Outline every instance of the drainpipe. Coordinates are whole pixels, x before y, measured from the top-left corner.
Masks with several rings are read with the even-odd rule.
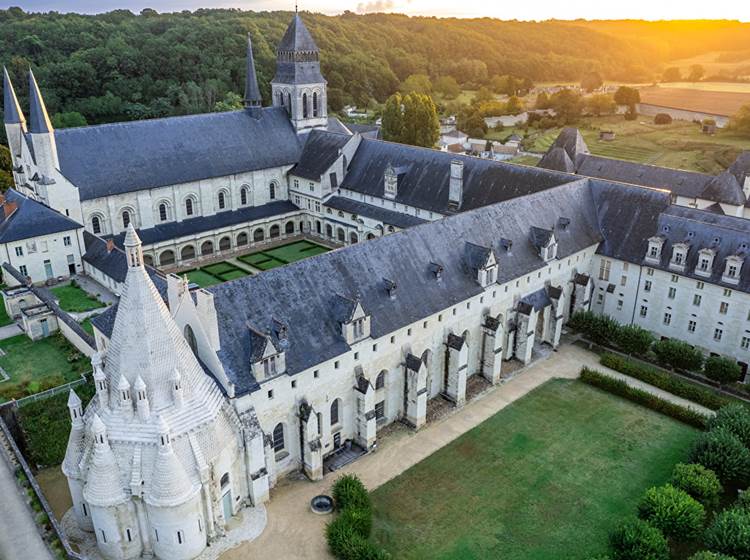
[[[634,325],[634,320],[636,309],[637,303],[639,299],[640,292],[641,286],[641,281],[643,269],[643,265],[639,265],[639,270],[638,283],[635,296],[631,318],[631,325]]]

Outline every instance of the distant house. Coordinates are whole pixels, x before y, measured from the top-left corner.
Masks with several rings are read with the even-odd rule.
[[[459,145],[465,145],[468,141],[468,135],[454,128],[446,133],[441,135],[440,139],[438,143],[440,148],[444,150],[449,146],[458,144]]]
[[[602,130],[599,134],[599,140],[604,141],[611,141],[615,140],[616,136],[615,132],[612,130]]]
[[[490,117],[486,117],[485,120],[486,125],[490,128],[497,128],[498,124],[500,124],[504,127],[518,126],[524,124],[528,121],[528,112],[525,111],[516,115],[509,115]]]

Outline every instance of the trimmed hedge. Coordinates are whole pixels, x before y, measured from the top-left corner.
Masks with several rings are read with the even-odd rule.
[[[672,485],[683,490],[707,507],[715,507],[718,505],[720,496],[723,492],[723,488],[716,474],[711,470],[699,464],[685,464],[681,463],[676,465],[672,475],[671,482]]]
[[[711,525],[705,532],[704,541],[705,546],[712,551],[732,556],[738,559],[743,560],[750,558],[750,513],[740,508],[732,508],[718,514]]]
[[[337,479],[332,488],[332,494],[337,509],[344,510],[350,507],[360,507],[371,508],[371,501],[369,493],[362,482],[356,475],[349,474],[341,476]]]
[[[701,434],[696,440],[690,452],[689,457],[691,462],[700,464],[714,471],[723,484],[728,484],[743,487],[750,477],[750,453],[738,437],[725,427],[718,427]]]
[[[632,401],[688,424],[701,429],[705,428],[708,420],[706,416],[697,411],[671,402],[656,396],[644,390],[631,387],[624,381],[610,377],[597,371],[584,367],[581,371],[580,378],[583,382]]]
[[[635,519],[626,522],[613,532],[610,538],[610,543],[613,550],[613,560],[669,560],[669,547],[666,539],[659,529],[640,519]]]
[[[704,506],[683,490],[676,488],[669,483],[661,487],[653,487],[646,491],[638,507],[639,516],[661,531],[670,538],[691,540],[699,536],[702,531],[706,516]]]
[[[747,407],[737,404],[733,404],[722,408],[717,412],[716,416],[708,422],[708,429],[713,429],[723,427],[732,433],[742,442],[744,446],[750,449],[750,411]]]
[[[689,344],[679,340],[669,339],[665,339],[657,342],[651,347],[659,364],[664,366],[668,366],[675,369],[700,372],[702,368],[704,360],[703,354]]]
[[[668,373],[659,370],[627,359],[615,354],[607,353],[601,357],[600,362],[604,366],[664,390],[677,396],[687,399],[712,410],[716,410],[738,401],[724,396],[717,392],[680,379]]]

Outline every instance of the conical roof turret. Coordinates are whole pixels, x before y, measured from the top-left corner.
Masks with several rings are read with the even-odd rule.
[[[147,504],[158,507],[173,507],[184,503],[192,497],[200,490],[200,486],[191,482],[182,464],[174,452],[167,424],[160,415],[155,422],[159,433],[159,450],[155,461],[151,479],[151,483],[145,498]]]
[[[127,498],[124,491],[120,477],[120,471],[106,435],[106,428],[99,415],[95,414],[92,421],[91,428],[94,435],[94,452],[86,478],[83,494],[86,501],[93,506],[108,507],[124,502]]]
[[[247,56],[246,65],[247,67],[245,85],[245,92],[244,103],[246,107],[261,107],[262,101],[258,83],[253,51],[251,35],[248,32],[247,41]]]
[[[18,124],[25,125],[26,121],[14,90],[7,68],[3,67],[3,78],[4,100],[3,108],[4,114],[4,124]]]
[[[30,106],[29,129],[31,133],[48,133],[53,131],[53,127],[49,118],[43,98],[32,70],[30,68],[29,73],[29,92]]]

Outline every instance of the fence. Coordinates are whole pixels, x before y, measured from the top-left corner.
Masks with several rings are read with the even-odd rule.
[[[67,391],[78,385],[85,384],[87,381],[87,376],[92,374],[90,372],[81,374],[81,378],[53,388],[18,399],[14,401],[18,406],[22,406],[25,403],[32,401],[42,400],[50,397],[56,394]]]

